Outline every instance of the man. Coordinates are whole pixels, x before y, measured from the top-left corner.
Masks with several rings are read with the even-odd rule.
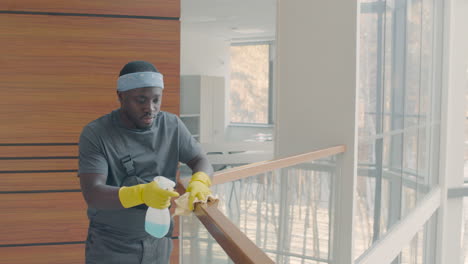
[[[171,198],[179,196],[177,192],[162,189],[152,180],[156,176],[164,176],[174,181],[179,161],[187,164],[194,172],[187,189],[191,194],[190,205],[196,197],[203,201],[211,192],[209,188],[211,182],[209,177],[213,172],[212,167],[198,144],[177,116],[160,110],[164,88],[163,77],[151,63],[143,61],[133,61],[123,66],[118,80],[117,93],[121,107],[85,126],[80,136],[79,149],[79,177],[83,195],[88,205],[88,217],[90,222],[86,244],[86,263],[126,263],[168,263],[172,247],[171,238],[173,223],[167,236],[159,239],[148,235],[144,229],[144,222],[147,206],[163,209],[169,207]]]

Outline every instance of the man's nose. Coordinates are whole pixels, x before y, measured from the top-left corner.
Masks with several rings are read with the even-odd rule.
[[[153,112],[157,110],[158,108],[158,104],[154,102],[151,101],[149,102],[145,105],[145,111],[148,112]]]

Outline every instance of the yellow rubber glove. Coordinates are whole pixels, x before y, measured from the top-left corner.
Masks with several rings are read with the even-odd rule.
[[[124,208],[128,208],[136,206],[144,203],[149,206],[155,208],[162,209],[166,208],[170,206],[170,201],[171,197],[177,197],[180,195],[176,192],[167,190],[160,188],[157,182],[153,181],[150,183],[137,185],[128,187],[121,187],[119,190],[119,199]]]
[[[195,197],[202,201],[206,200],[208,195],[209,195],[213,192],[208,188],[211,186],[211,181],[209,177],[206,173],[202,172],[198,172],[194,174],[193,174],[191,179],[186,190],[188,192],[190,192],[189,201],[189,209],[193,211],[194,207],[193,203],[195,199]]]

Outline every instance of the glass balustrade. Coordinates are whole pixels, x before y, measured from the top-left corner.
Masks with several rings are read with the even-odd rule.
[[[245,234],[276,263],[329,263],[330,257],[332,206],[333,183],[337,174],[336,156],[310,162],[302,163],[297,165],[267,172],[234,181],[212,186],[212,190],[219,200],[218,208],[223,213]],[[181,248],[181,263],[232,263],[224,251],[195,216],[191,215],[187,217],[181,217],[181,228],[180,232]]]

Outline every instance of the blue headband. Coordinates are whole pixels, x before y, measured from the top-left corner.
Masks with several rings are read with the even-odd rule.
[[[133,89],[147,87],[155,87],[164,88],[163,75],[158,72],[136,72],[134,73],[126,74],[119,77],[117,85],[117,90],[121,92],[127,91]]]

